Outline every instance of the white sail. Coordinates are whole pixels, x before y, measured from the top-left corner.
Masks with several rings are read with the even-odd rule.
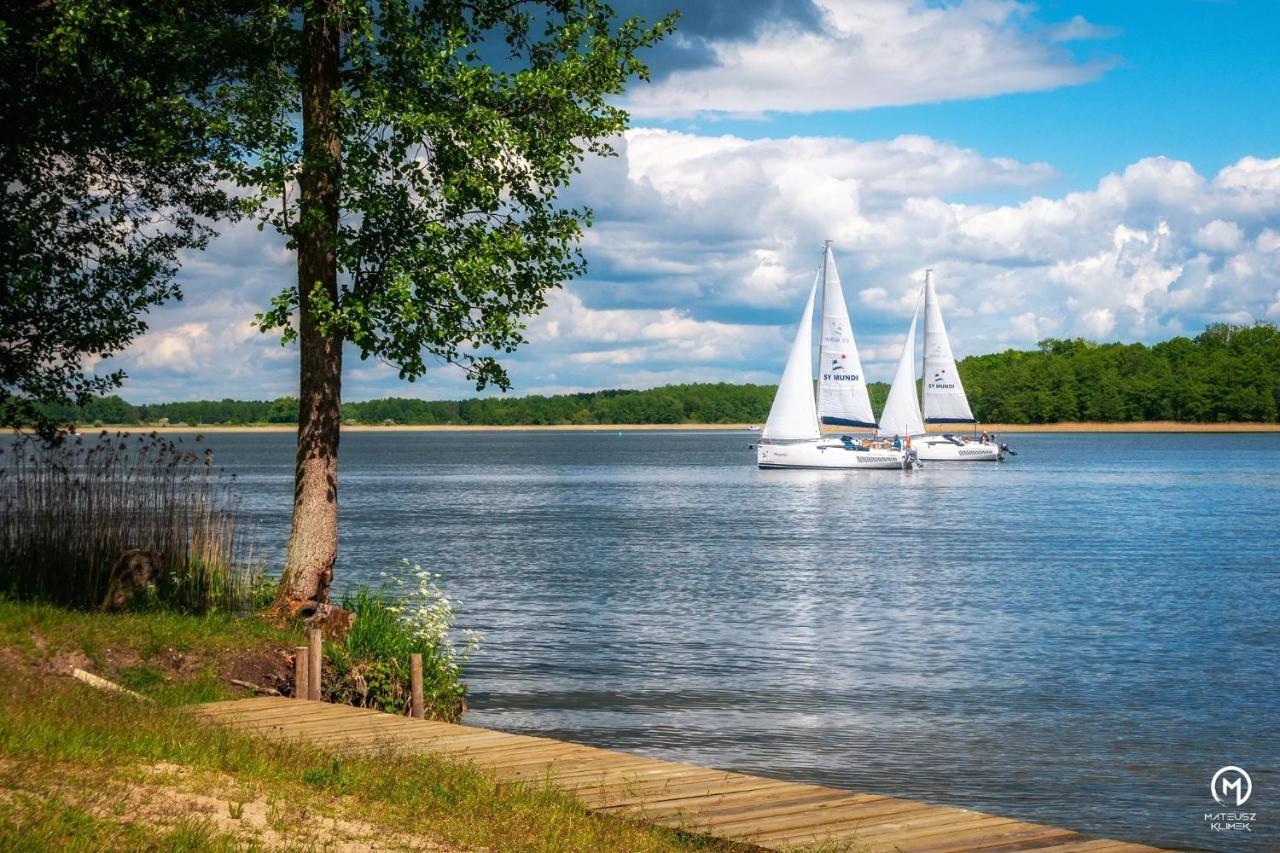
[[[887,400],[879,421],[878,434],[882,436],[902,436],[921,435],[925,433],[916,391],[916,380],[914,363],[917,321],[920,307],[918,300]]]
[[[926,271],[924,306],[925,304],[922,407],[925,421],[929,423],[971,423],[975,420],[961,382],[931,277],[931,271]]]
[[[812,326],[815,296],[821,273],[820,271],[813,285],[767,420],[762,433],[762,439],[777,441],[818,440],[821,436],[818,424],[812,382]]]
[[[823,269],[823,307],[819,359],[818,419],[823,424],[873,428],[876,424],[858,351],[856,346],[839,276],[829,243],[825,250]]]

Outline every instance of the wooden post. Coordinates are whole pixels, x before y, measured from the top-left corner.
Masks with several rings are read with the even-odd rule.
[[[410,655],[411,695],[411,713],[412,717],[420,720],[424,718],[423,679],[422,656],[419,652]]]
[[[309,679],[308,646],[296,646],[295,651],[295,686],[294,699],[306,700],[310,698],[309,691]]]
[[[322,664],[323,655],[322,650],[322,632],[318,627],[310,630],[309,641],[309,665],[310,669],[309,686],[309,698],[315,701],[319,701],[323,698],[321,692]]]

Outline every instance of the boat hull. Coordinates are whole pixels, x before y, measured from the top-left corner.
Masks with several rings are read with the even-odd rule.
[[[994,443],[973,441],[958,444],[943,436],[929,436],[913,439],[913,445],[921,461],[944,462],[1002,462],[1003,456],[1000,446]]]
[[[910,456],[906,450],[880,449],[851,449],[839,442],[822,441],[783,444],[757,444],[758,467],[769,469],[901,469],[910,467]]]

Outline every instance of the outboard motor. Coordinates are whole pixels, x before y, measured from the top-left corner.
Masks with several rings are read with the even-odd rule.
[[[1001,458],[1004,454],[1008,454],[1014,456],[1018,455],[1016,451],[1009,447],[1008,443],[1001,443],[1000,448]]]
[[[903,470],[910,470],[923,467],[923,462],[919,459],[917,450],[913,447],[905,449],[902,465]]]

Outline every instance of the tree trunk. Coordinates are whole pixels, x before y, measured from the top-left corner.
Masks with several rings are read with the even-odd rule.
[[[336,241],[338,227],[341,147],[335,98],[339,83],[339,15],[335,0],[312,0],[303,4],[303,54],[300,66],[303,138],[303,162],[299,175],[300,207],[296,241],[298,258],[300,373],[299,422],[292,529],[276,606],[305,617],[326,609],[338,547],[338,454],[340,427],[342,334],[324,326],[324,307],[338,306]]]

